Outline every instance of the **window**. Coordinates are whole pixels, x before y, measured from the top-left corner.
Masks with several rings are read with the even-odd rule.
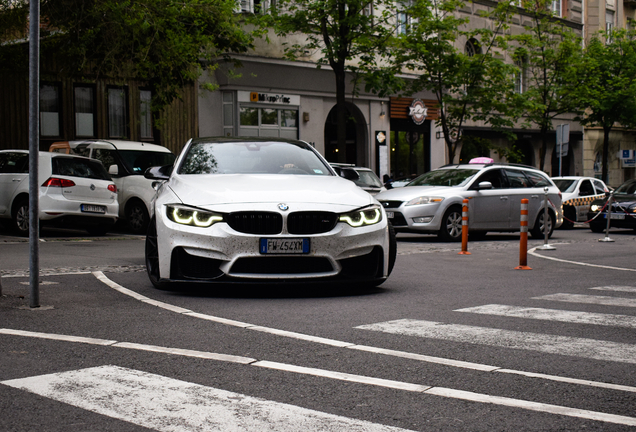
[[[76,137],[95,137],[95,124],[94,120],[95,110],[94,88],[87,86],[76,86],[74,90],[75,118],[75,133]]]
[[[558,17],[562,17],[562,0],[553,0],[552,2],[551,9],[554,15]]]
[[[397,35],[403,35],[408,33],[411,24],[412,18],[408,13],[408,9],[411,5],[409,0],[403,0],[399,2],[399,9],[396,15],[396,31]]]
[[[527,178],[522,171],[515,170],[509,169],[505,169],[506,176],[507,176],[510,188],[524,188],[529,187],[529,182]]]
[[[367,16],[369,17],[373,15],[373,4],[371,1],[361,9],[363,10],[361,11],[362,15]]]
[[[466,42],[465,47],[465,54],[470,57],[472,57],[477,54],[481,54],[481,48],[478,41],[476,39],[472,38]]]
[[[108,88],[108,109],[109,131],[109,137],[114,138],[125,138],[127,135],[127,119],[126,90],[123,88]]]
[[[236,12],[239,13],[267,13],[271,7],[275,6],[275,2],[268,0],[239,0]]]
[[[491,182],[493,189],[499,189],[503,188],[505,184],[505,180],[502,175],[501,169],[494,169],[488,171],[484,173],[475,181],[471,187],[472,190],[477,189],[478,185],[483,182]]]
[[[532,187],[542,187],[551,186],[551,184],[548,178],[542,174],[530,171],[525,171],[525,175],[530,179],[532,183]]]
[[[46,84],[41,85],[39,102],[40,108],[40,135],[43,137],[57,137],[61,136],[61,131],[60,122],[61,118],[60,111],[61,106],[60,99],[60,90],[58,85],[53,85]]]
[[[0,154],[0,174],[9,174],[28,173],[29,157],[28,153],[19,153],[5,152]]]
[[[283,109],[275,108],[261,108],[250,106],[241,106],[239,112],[239,136],[268,136],[295,139],[298,139],[298,110],[287,108]]]
[[[593,183],[595,189],[596,195],[604,195],[607,190],[604,186],[604,184],[599,181],[595,180]]]
[[[588,180],[583,180],[580,185],[579,190],[579,195],[582,196],[591,196],[595,194],[594,189],[590,181]]]
[[[608,10],[606,10],[606,12],[605,29],[608,35],[608,41],[609,43],[611,39],[611,35],[610,35],[613,30],[615,25],[614,22],[615,15],[614,11]]]
[[[527,88],[527,61],[524,57],[515,61],[516,67],[517,65],[518,70],[515,74],[515,93],[521,94],[525,92]]]
[[[140,90],[140,139],[153,139],[152,126],[151,96],[151,91],[147,90]]]

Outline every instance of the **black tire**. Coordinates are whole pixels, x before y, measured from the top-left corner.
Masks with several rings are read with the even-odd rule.
[[[94,226],[90,226],[86,227],[86,231],[91,235],[98,236],[102,236],[106,234],[109,230],[111,226],[101,225],[92,225]]]
[[[145,245],[145,261],[148,277],[155,288],[161,290],[168,290],[170,284],[166,282],[161,282],[159,272],[159,262],[157,238],[156,222],[154,218],[148,223]]]
[[[390,222],[388,223],[389,235],[389,259],[387,277],[391,274],[395,264],[397,255],[397,243],[396,234],[394,228]]]
[[[574,226],[574,222],[576,219],[576,211],[574,207],[570,206],[566,206],[563,210],[564,216],[563,223],[560,228],[561,229],[572,229]]]
[[[133,234],[143,234],[148,231],[149,217],[145,204],[141,201],[135,199],[127,204],[125,211],[125,216],[128,228]]]
[[[596,233],[600,233],[604,232],[606,228],[606,224],[604,223],[591,222],[589,225],[592,232]]]
[[[537,239],[545,239],[544,226],[544,217],[545,211],[541,210],[538,215],[534,225],[530,232],[532,238]],[[555,224],[555,219],[554,214],[550,211],[548,211],[548,226],[549,230],[548,237],[549,239],[552,235],[554,230]]]
[[[449,242],[457,242],[462,240],[462,210],[460,206],[450,206],[444,214],[438,236],[441,240]]]
[[[30,229],[29,224],[29,202],[28,198],[23,197],[18,199],[14,204],[12,208],[12,227],[15,232],[19,235],[24,237],[28,237]]]

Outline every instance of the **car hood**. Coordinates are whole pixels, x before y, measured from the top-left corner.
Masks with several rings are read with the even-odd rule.
[[[261,208],[261,204],[287,204],[302,203],[305,209],[320,208],[324,209],[324,205],[336,206],[342,210],[353,209],[372,204],[375,200],[366,192],[359,188],[352,182],[340,177],[330,176],[263,174],[254,175],[238,174],[212,174],[210,175],[173,175],[169,182],[170,188],[184,204],[222,211],[247,205],[255,209]]]
[[[423,186],[407,186],[403,187],[392,189],[380,193],[375,196],[378,201],[404,201],[421,196],[442,196],[446,197],[450,193],[462,191],[464,188],[457,187]]]

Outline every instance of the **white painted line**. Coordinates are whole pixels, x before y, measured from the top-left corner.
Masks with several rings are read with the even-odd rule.
[[[160,432],[196,432],[217,431],[221,432],[242,431],[276,432],[321,431],[398,432],[402,429],[344,417],[236,393],[139,371],[113,366],[104,366],[88,369],[7,381],[2,384],[28,391],[54,400]]]
[[[535,247],[527,251],[528,253],[536,257],[554,261],[567,263],[571,264],[591,267],[608,269],[612,270],[629,271],[636,272],[636,269],[630,268],[626,268],[609,266],[594,264],[580,262],[568,260],[561,259],[553,257],[542,255],[535,252],[538,247]]]
[[[195,312],[187,312],[183,314],[185,315],[200,319],[216,322],[221,324],[228,325],[236,327],[244,328],[255,327],[251,324],[242,322],[209,315]]]
[[[253,330],[290,338],[318,343],[338,347],[348,347],[354,345],[352,343],[325,338],[308,335],[294,332],[259,326],[248,327],[250,328],[248,329]]]
[[[215,353],[191,350],[156,346],[134,343],[120,342],[113,345],[115,347],[155,352],[188,357],[193,357],[228,362],[242,364],[250,364],[255,362],[258,360],[251,358]]]
[[[562,293],[556,293],[558,294],[546,295],[537,297],[533,297],[533,299],[577,303],[602,305],[626,307],[636,307],[636,299],[625,298],[606,296],[598,296]]]
[[[176,313],[183,314],[191,312],[191,310],[183,308],[173,305],[155,300],[146,298],[147,299],[142,299],[141,301],[148,304],[159,307],[163,309],[171,311]]]
[[[40,276],[56,276],[77,275],[81,275],[94,273],[90,271],[62,272],[51,272],[41,271]],[[29,277],[29,273],[23,274],[16,274],[2,275],[2,278],[25,278]]]
[[[596,290],[606,291],[625,292],[636,293],[636,287],[630,286],[604,286],[600,287],[594,287],[589,289]]]
[[[91,273],[97,278],[97,279],[105,284],[110,287],[121,293],[129,296],[141,301],[145,300],[149,300],[149,298],[129,289],[125,288],[106,277],[103,272],[99,271],[95,271]]]
[[[359,326],[355,328],[394,334],[430,338],[449,341],[525,350],[529,350],[559,355],[565,355],[604,361],[612,361],[625,363],[636,364],[636,345],[599,340],[533,333],[463,325],[449,324],[427,321],[403,319],[381,323]]]
[[[461,361],[412,353],[361,345],[353,345],[346,347],[351,349],[396,357],[405,358],[429,363],[433,363],[453,367],[477,370],[487,372],[497,371],[499,367],[482,364]]]
[[[118,341],[82,337],[65,335],[46,333],[33,332],[20,330],[1,328],[0,330],[0,334],[19,336],[61,341],[83,343],[95,345],[109,346],[114,344]]]
[[[434,387],[424,393],[450,398],[492,404],[517,408],[540,412],[605,422],[632,426],[636,426],[636,418],[603,413],[560,406],[496,396],[491,396],[477,393],[437,387]]]
[[[594,313],[575,311],[558,310],[529,307],[521,307],[493,304],[488,305],[458,309],[454,312],[462,312],[529,319],[553,321],[569,323],[586,324],[618,327],[631,328],[636,329],[636,316],[608,314]]]
[[[499,369],[494,372],[512,374],[535,378],[543,379],[571,384],[589,386],[627,392],[636,393],[636,387],[607,383],[572,378],[536,373],[507,369]]]
[[[333,379],[364,384],[414,392],[422,392],[432,387],[427,386],[377,378],[338,372],[321,369],[304,367],[268,361],[260,361],[252,364],[255,366],[272,369]]]

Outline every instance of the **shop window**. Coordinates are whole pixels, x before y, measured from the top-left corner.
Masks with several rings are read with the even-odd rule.
[[[153,138],[152,127],[152,118],[151,101],[152,95],[151,91],[147,90],[140,90],[140,138],[147,140]]]
[[[240,112],[240,122],[241,126],[259,126],[258,117],[258,108],[241,107]]]
[[[76,137],[95,137],[95,91],[93,86],[76,86],[74,90],[75,120],[75,133]]]
[[[261,109],[261,125],[270,126],[277,126],[278,124],[278,110],[274,109]]]
[[[59,85],[53,84],[43,84],[40,88],[39,102],[40,110],[40,135],[43,137],[57,137],[61,136],[61,111],[60,90]]]
[[[297,127],[297,123],[298,111],[296,110],[281,110],[281,127],[288,127],[295,128]]]
[[[108,109],[109,131],[109,137],[114,138],[126,138],[128,129],[127,120],[126,88],[108,88]]]

